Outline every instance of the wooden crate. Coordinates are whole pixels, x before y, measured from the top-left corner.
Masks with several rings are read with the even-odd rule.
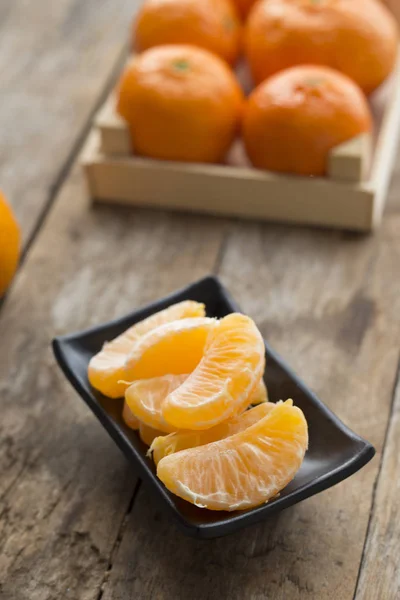
[[[365,135],[355,138],[333,150],[330,157],[327,177],[320,178],[280,175],[252,168],[247,162],[239,141],[227,156],[225,165],[192,164],[154,160],[135,156],[125,122],[115,113],[113,94],[109,98],[96,116],[92,133],[82,155],[90,193],[95,202],[148,206],[223,215],[368,231],[378,226],[381,220],[397,146],[400,123],[400,67],[398,66],[390,79],[372,98],[371,105],[376,124],[374,136]]]

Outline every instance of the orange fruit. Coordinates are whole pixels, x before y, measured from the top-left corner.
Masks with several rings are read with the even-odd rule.
[[[314,64],[330,66],[346,74],[352,79],[368,94],[380,85],[393,69],[397,55],[398,33],[396,21],[387,8],[378,0],[262,0],[253,7],[246,24],[245,39],[245,50],[255,82],[259,83],[280,70],[299,64]]]
[[[257,506],[268,501],[283,489],[294,477],[301,465],[308,445],[308,432],[307,423],[301,410],[293,405],[292,400],[277,404],[268,414],[252,425],[242,431],[218,441],[202,446],[183,450],[162,458],[157,467],[157,475],[170,491],[198,507],[216,510],[241,510]]]
[[[246,20],[247,17],[250,12],[251,9],[256,2],[258,0],[233,0],[234,5],[235,5],[242,20]]]
[[[245,409],[249,402],[249,398],[263,373],[265,364],[265,347],[261,335],[253,321],[249,317],[236,313],[224,317],[211,332],[204,350],[204,355],[196,369],[185,369],[191,373],[181,386],[169,394],[162,405],[162,413],[165,420],[172,426],[182,429],[208,429]]]
[[[163,419],[161,411],[161,405],[169,393],[177,388],[184,382],[188,375],[174,375],[168,374],[163,376],[135,381],[125,392],[125,402],[129,408],[132,414],[136,416],[140,421],[148,426],[166,433],[170,433],[176,430]]]
[[[130,414],[145,424],[166,433],[174,432],[177,428],[172,426],[165,421],[162,414],[162,405],[166,397],[173,391],[174,391],[187,379],[188,375],[173,375],[169,374],[164,376],[135,381],[125,392],[125,405]],[[266,403],[267,397],[266,386],[261,378],[248,401],[249,404],[255,404]]]
[[[134,325],[113,340],[104,344],[103,349],[91,359],[88,368],[88,377],[92,386],[107,396],[113,398],[123,397],[127,385],[122,381],[125,376],[125,362],[132,349],[141,337],[153,329],[165,323],[185,318],[196,317],[201,317],[205,315],[205,309],[204,304],[192,301],[183,301],[167,308],[153,315]]]
[[[8,204],[3,194],[0,191],[0,298],[3,296],[15,274],[18,266],[20,251],[20,232],[19,227],[12,210]]]
[[[179,451],[204,445],[220,440],[244,430],[258,421],[274,408],[275,404],[265,402],[255,407],[250,409],[231,419],[223,422],[216,426],[207,430],[199,431],[193,431],[185,430],[158,437],[152,442],[149,453],[152,454],[156,466],[162,458]]]
[[[138,379],[146,379],[169,375],[181,375],[193,371],[202,358],[207,338],[212,330],[218,327],[219,323],[215,319],[204,317],[188,318],[166,323],[150,331],[137,342],[125,363],[125,378],[132,382]]]
[[[239,54],[241,39],[241,26],[236,10],[230,0],[146,0],[142,6],[133,25],[133,47],[140,52],[156,46],[171,44],[188,44],[201,47],[214,53],[231,64],[235,63]]]
[[[140,425],[140,422],[138,418],[134,415],[130,408],[128,404],[125,399],[123,407],[122,417],[126,425],[130,428],[134,430],[138,430]]]
[[[135,153],[157,159],[191,162],[219,162],[224,158],[238,131],[243,101],[243,94],[232,72],[222,59],[205,50],[192,46],[172,45],[153,48],[132,59],[123,73],[117,94],[117,111],[128,123]]]
[[[311,66],[300,66],[285,70],[273,76],[258,86],[250,96],[245,106],[242,130],[243,141],[250,160],[255,167],[281,172],[293,173],[301,175],[325,175],[330,152],[334,147],[372,128],[372,117],[366,99],[357,85],[346,76],[327,67]]]
[[[250,404],[254,406],[258,405],[262,403],[268,403],[268,393],[267,388],[263,379],[261,378],[259,382],[254,389],[252,394],[249,400]]]
[[[150,427],[143,423],[140,423],[139,430],[139,435],[142,442],[149,446],[153,443],[154,439],[163,435],[162,432],[159,431]]]

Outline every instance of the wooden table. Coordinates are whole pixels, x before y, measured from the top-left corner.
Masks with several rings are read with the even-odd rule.
[[[400,334],[400,209],[400,158],[395,172],[383,227],[373,236],[369,236],[143,210],[91,209],[76,159],[87,134],[92,115],[110,88],[123,57],[133,0],[60,0],[53,2],[12,1],[0,6],[1,53],[0,183],[14,205],[23,228],[25,251],[20,271],[1,310],[0,321],[0,515],[0,598],[10,600],[236,599],[394,600],[400,598],[399,558],[400,554],[400,395],[397,380]],[[100,323],[150,301],[212,271],[220,277],[276,349],[348,425],[375,444],[378,455],[365,469],[341,484],[286,511],[275,518],[234,535],[210,542],[185,539],[157,508],[152,497],[92,415],[64,380],[51,355],[50,340],[55,335]]]

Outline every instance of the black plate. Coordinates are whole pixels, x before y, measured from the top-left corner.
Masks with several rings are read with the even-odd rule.
[[[209,316],[221,317],[240,310],[216,277],[207,277],[159,301],[117,320],[86,331],[57,338],[53,341],[53,349],[57,360],[67,378],[129,460],[133,462],[143,479],[147,480],[164,505],[176,519],[181,529],[187,534],[201,538],[211,538],[221,536],[262,520],[275,513],[338,483],[362,468],[375,454],[374,447],[349,429],[308,389],[266,343],[267,366],[265,376],[271,401],[290,398],[303,410],[309,426],[309,448],[302,466],[295,478],[281,493],[279,497],[262,506],[245,511],[230,512],[214,512],[198,508],[171,494],[157,478],[154,464],[146,455],[146,447],[140,440],[138,434],[126,427],[121,417],[122,400],[109,400],[94,390],[88,382],[87,369],[90,358],[100,350],[105,341],[112,339],[136,322],[174,303],[187,299],[204,302]]]

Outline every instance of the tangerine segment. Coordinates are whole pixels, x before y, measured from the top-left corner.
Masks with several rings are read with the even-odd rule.
[[[127,356],[140,338],[147,333],[162,324],[184,318],[205,317],[205,308],[204,304],[188,300],[173,305],[153,315],[134,325],[113,340],[104,344],[103,349],[91,359],[88,369],[88,377],[91,385],[105,395],[112,398],[123,397],[127,385],[122,382],[125,374],[124,369]]]
[[[184,382],[188,375],[173,375],[169,374],[164,376],[135,381],[125,392],[125,402],[132,414],[142,422],[147,425],[169,434],[177,429],[166,423],[162,415],[161,408],[162,403],[171,391],[175,390]]]
[[[140,421],[139,420],[133,413],[125,400],[123,408],[122,417],[126,425],[130,428],[134,430],[138,430],[140,425]]]
[[[150,427],[143,423],[140,423],[139,430],[139,434],[141,441],[147,445],[147,446],[151,446],[151,445],[155,439],[163,435],[163,432],[160,431],[156,429]]]
[[[257,506],[268,501],[283,489],[294,477],[301,465],[308,445],[308,432],[307,423],[301,410],[293,405],[292,400],[279,403],[263,418],[243,431],[221,440],[200,447],[187,449],[165,457],[158,464],[157,475],[171,492],[199,507],[215,510],[241,510]]]
[[[258,421],[269,413],[276,405],[272,403],[265,402],[241,414],[210,429],[202,431],[179,431],[166,436],[158,437],[154,440],[150,448],[150,452],[156,465],[160,462],[161,459],[174,453],[187,449],[205,445],[220,440],[244,430]]]
[[[211,332],[204,351],[204,356],[198,366],[178,389],[168,395],[162,407],[163,418],[175,428],[201,430],[210,428],[245,409],[249,402],[249,398],[262,375],[265,364],[265,347],[261,335],[253,321],[248,317],[237,313],[233,313],[222,319],[217,327]]]
[[[169,375],[136,381],[125,391],[125,404],[131,415],[150,427],[155,428],[165,433],[170,433],[175,432],[177,428],[172,426],[165,421],[162,414],[162,405],[167,396],[181,385],[187,379],[188,375]],[[267,400],[265,383],[261,379],[248,401],[249,404],[256,404],[265,403]]]
[[[261,378],[258,384],[255,388],[249,400],[249,403],[254,406],[258,405],[262,403],[266,403],[269,401],[268,396],[268,392],[267,388],[263,379]]]
[[[125,366],[125,378],[132,381],[163,376],[167,374],[179,375],[189,373],[194,370],[202,358],[207,339],[211,331],[219,325],[216,319],[204,317],[182,319],[162,325],[148,333],[140,339],[128,357]]]

